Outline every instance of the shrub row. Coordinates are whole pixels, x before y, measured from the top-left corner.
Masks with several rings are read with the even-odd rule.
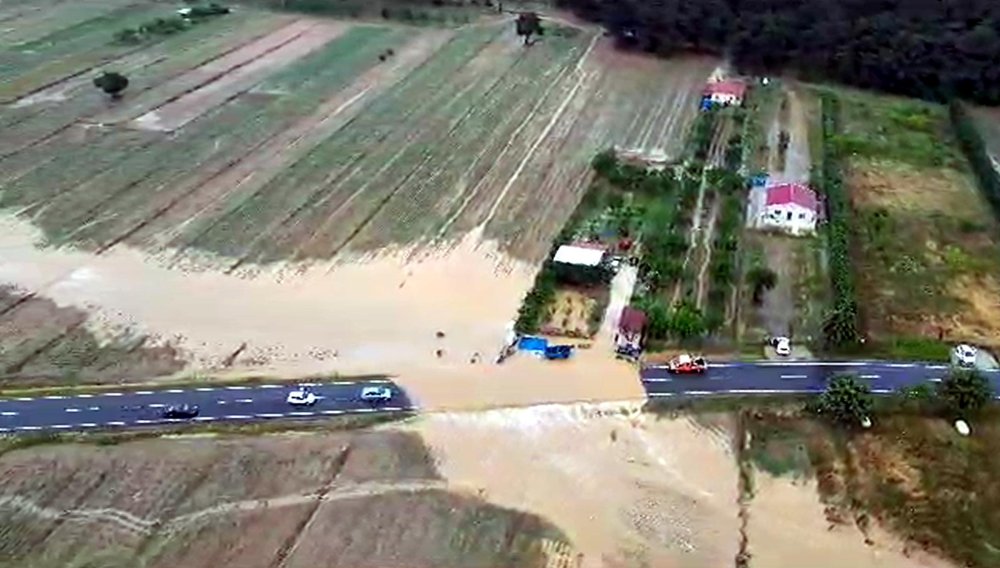
[[[851,242],[852,234],[850,226],[851,209],[842,174],[842,158],[837,145],[839,126],[839,99],[832,93],[826,92],[821,95],[822,117],[823,160],[818,182],[825,196],[827,216],[826,228],[828,244],[830,274],[833,296],[833,304],[824,322],[824,331],[828,346],[841,349],[857,346],[859,340],[858,321],[858,306],[854,274],[851,265]]]

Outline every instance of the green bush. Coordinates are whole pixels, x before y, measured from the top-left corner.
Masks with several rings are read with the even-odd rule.
[[[820,187],[825,195],[828,216],[827,227],[830,277],[834,303],[825,317],[824,330],[828,344],[836,348],[847,349],[858,346],[859,340],[858,322],[859,318],[854,275],[851,260],[851,227],[852,213],[842,174],[842,149],[838,143],[839,117],[839,101],[833,93],[825,91],[821,96],[822,110],[823,159],[820,175]]]
[[[952,124],[961,147],[972,168],[982,193],[992,208],[996,218],[1000,220],[1000,177],[993,165],[987,148],[978,130],[962,104],[954,99],[950,104],[949,110]]]
[[[533,288],[526,294],[518,313],[518,317],[515,323],[515,330],[519,333],[536,333],[542,324],[546,308],[552,301],[555,295],[557,279],[551,261],[546,261],[537,275]]]

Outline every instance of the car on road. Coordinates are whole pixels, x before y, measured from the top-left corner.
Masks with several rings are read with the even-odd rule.
[[[188,419],[196,417],[199,413],[199,408],[197,405],[183,404],[177,405],[170,405],[164,408],[162,412],[162,417],[169,419]]]
[[[370,386],[362,388],[359,398],[363,401],[374,403],[388,402],[392,397],[392,391],[389,387],[379,386]]]
[[[769,343],[774,349],[777,355],[784,357],[791,355],[791,343],[789,337],[779,336],[770,339]]]
[[[975,367],[978,354],[978,350],[976,347],[966,344],[958,344],[953,351],[955,359],[960,367]]]
[[[706,371],[708,366],[705,358],[701,356],[696,356],[685,353],[671,359],[668,365],[669,372],[676,374],[702,374]]]
[[[319,400],[316,394],[304,389],[299,389],[291,391],[287,396],[286,401],[287,403],[294,406],[310,406],[315,404]]]

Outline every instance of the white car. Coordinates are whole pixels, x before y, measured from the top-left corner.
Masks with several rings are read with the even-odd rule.
[[[314,393],[303,390],[294,390],[289,393],[286,399],[287,403],[294,406],[311,406],[317,402],[318,398]]]
[[[789,338],[781,336],[783,337],[776,337],[772,338],[770,343],[774,348],[777,355],[782,356],[789,356],[791,353],[791,343]]]
[[[389,401],[392,397],[392,390],[388,387],[371,386],[362,388],[360,395],[361,400],[375,403],[376,402],[384,402]]]
[[[978,351],[976,347],[966,344],[959,344],[954,349],[954,356],[959,366],[966,367],[974,367],[976,363]]]

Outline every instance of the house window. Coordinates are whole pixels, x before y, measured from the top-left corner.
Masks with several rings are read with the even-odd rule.
[[[790,211],[787,212],[786,220],[790,221],[793,217],[793,213]]]
[[[802,220],[806,218],[806,214],[804,213],[799,213],[798,219]]]

